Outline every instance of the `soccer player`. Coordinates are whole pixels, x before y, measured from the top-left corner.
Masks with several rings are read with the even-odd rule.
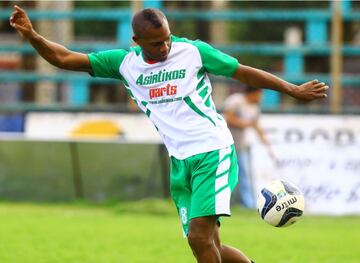
[[[25,11],[18,6],[14,6],[15,10],[10,19],[11,24],[23,38],[27,40],[43,58],[53,65],[63,69],[88,72],[95,77],[115,78],[123,82],[131,97],[146,114],[156,127],[169,153],[171,166],[170,182],[171,194],[175,203],[189,244],[198,263],[230,263],[251,262],[243,253],[236,249],[221,243],[219,233],[219,217],[230,215],[230,195],[237,182],[237,159],[232,137],[222,116],[217,113],[211,97],[211,84],[209,80],[208,73],[230,77],[249,85],[260,88],[266,87],[285,93],[302,100],[311,100],[326,97],[325,91],[328,87],[324,83],[314,80],[299,86],[287,82],[273,75],[258,69],[239,64],[236,59],[219,51],[199,40],[193,41],[172,35],[166,17],[159,9],[145,9],[135,14],[132,21],[133,39],[138,45],[127,50],[120,49],[88,54],[74,52],[59,44],[49,41],[35,31]]]

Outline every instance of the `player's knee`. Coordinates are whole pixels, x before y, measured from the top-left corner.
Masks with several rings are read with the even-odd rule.
[[[201,233],[193,233],[189,232],[188,237],[188,242],[191,248],[196,251],[206,250],[207,249],[214,245],[213,240],[209,237]]]

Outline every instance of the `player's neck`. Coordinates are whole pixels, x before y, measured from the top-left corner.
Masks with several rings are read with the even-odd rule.
[[[149,64],[154,64],[158,62],[157,60],[151,59],[147,57],[146,56],[142,51],[141,55],[144,61]]]
[[[145,62],[149,64],[154,64],[158,62],[159,61],[155,60],[144,58]]]

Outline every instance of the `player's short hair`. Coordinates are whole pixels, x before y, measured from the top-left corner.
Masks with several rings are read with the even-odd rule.
[[[135,14],[132,20],[132,25],[133,31],[136,36],[141,36],[142,31],[146,28],[150,26],[154,28],[159,28],[163,26],[165,21],[167,21],[166,17],[163,12],[157,9],[149,8],[147,8],[140,11]]]

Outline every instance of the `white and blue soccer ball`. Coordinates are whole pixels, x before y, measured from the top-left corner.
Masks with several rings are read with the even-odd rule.
[[[288,182],[279,180],[275,180],[269,184],[264,187],[260,192],[257,198],[257,209],[262,219],[269,224],[276,227],[283,227],[288,226],[294,223],[302,216],[304,209],[305,204],[304,197],[298,188],[294,185]]]

